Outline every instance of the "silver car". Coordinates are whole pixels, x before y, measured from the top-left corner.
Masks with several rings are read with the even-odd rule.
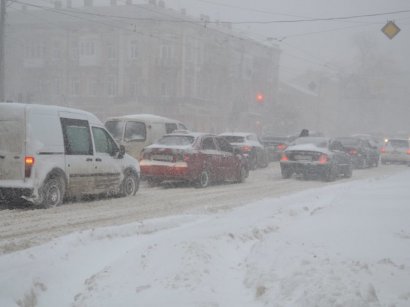
[[[381,149],[381,164],[394,163],[401,163],[410,165],[410,141],[407,139],[402,139],[397,138],[393,139],[388,139],[385,144]]]

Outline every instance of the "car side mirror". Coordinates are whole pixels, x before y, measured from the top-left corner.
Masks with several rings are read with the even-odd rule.
[[[125,147],[122,145],[120,145],[119,148],[118,156],[116,156],[120,159],[124,157],[125,153]]]

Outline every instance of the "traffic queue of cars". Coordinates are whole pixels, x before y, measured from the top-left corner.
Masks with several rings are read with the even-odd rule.
[[[56,106],[16,103],[0,103],[0,200],[23,198],[41,207],[56,207],[66,199],[98,194],[126,196],[136,195],[142,178],[152,185],[167,181],[184,181],[203,189],[212,183],[231,182],[242,183],[248,176],[250,170],[267,167],[270,161],[279,157],[282,177],[288,179],[294,174],[301,175],[304,179],[319,178],[325,181],[332,181],[339,177],[351,178],[354,168],[377,167],[379,163],[404,163],[410,166],[410,143],[408,139],[388,139],[379,150],[376,144],[364,136],[344,137],[331,139],[321,136],[311,136],[305,128],[299,137],[270,139],[260,140],[255,133],[226,132],[218,135],[188,131],[183,123],[168,118],[144,114],[108,118],[104,125],[92,114],[81,110]]]

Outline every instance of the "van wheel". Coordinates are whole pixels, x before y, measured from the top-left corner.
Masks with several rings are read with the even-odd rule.
[[[243,183],[248,175],[248,171],[246,167],[243,164],[240,169],[239,175],[236,181],[238,183]]]
[[[58,206],[62,204],[64,199],[65,191],[65,183],[63,179],[59,176],[55,176],[53,175],[48,178],[44,183],[41,189],[41,199],[42,197],[41,205],[45,208],[49,208]]]
[[[210,181],[209,174],[207,170],[203,170],[198,177],[195,185],[199,188],[205,188],[209,185]]]
[[[121,196],[127,197],[130,196],[134,196],[138,190],[139,188],[139,180],[138,176],[134,173],[130,171],[128,171],[125,175],[124,179],[121,185],[121,189],[120,192]]]

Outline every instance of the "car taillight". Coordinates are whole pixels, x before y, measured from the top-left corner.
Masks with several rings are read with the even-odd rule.
[[[288,147],[284,144],[279,144],[278,146],[277,144],[277,149],[282,151],[286,149]]]
[[[381,153],[385,153],[386,152],[386,148],[384,147],[383,146],[380,150]]]
[[[358,151],[355,149],[350,149],[349,152],[350,155],[357,155]]]
[[[25,163],[25,178],[29,178],[31,176],[32,168],[35,162],[35,161],[34,157],[30,156],[26,156],[24,161]]]
[[[407,152],[408,155],[410,155],[410,149],[408,149]]]
[[[191,155],[189,154],[185,154],[187,153],[183,154],[183,161],[185,162],[189,162],[191,159]]]
[[[147,152],[142,151],[140,155],[140,161],[144,159],[145,159],[149,160],[150,156],[151,155]]]
[[[241,149],[241,151],[246,153],[251,151],[252,149],[252,147],[250,146],[242,146]]]
[[[282,161],[289,161],[289,159],[285,153],[282,153],[281,160]]]
[[[324,164],[328,162],[329,160],[327,155],[325,154],[321,154],[319,157],[318,161],[320,164]]]

